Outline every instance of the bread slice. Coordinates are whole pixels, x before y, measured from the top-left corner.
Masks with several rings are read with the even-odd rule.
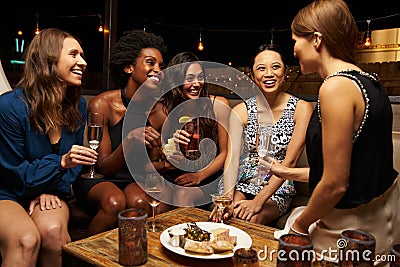
[[[221,240],[218,241],[216,240],[213,241],[209,243],[211,243],[211,247],[214,249],[214,253],[220,253],[228,251],[233,251],[234,247],[234,244],[229,241],[225,241]]]
[[[212,246],[211,247],[211,242],[207,241],[203,241],[203,242],[186,239],[185,245],[184,246],[184,250],[187,251],[196,253],[201,254],[205,254],[209,255],[214,253],[214,250]]]
[[[229,229],[225,228],[218,228],[209,231],[213,234],[214,238],[214,240],[225,240],[225,241],[229,239]]]
[[[223,228],[216,228],[218,229],[211,230],[211,232],[214,236],[214,240],[219,241],[228,241],[235,245],[237,244],[237,236],[230,236],[229,233],[229,229]]]
[[[237,243],[237,236],[229,236],[228,242],[229,241],[235,246]]]

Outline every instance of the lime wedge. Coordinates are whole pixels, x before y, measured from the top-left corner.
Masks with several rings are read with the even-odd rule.
[[[188,116],[181,116],[179,119],[179,123],[186,123],[191,121],[192,119]]]

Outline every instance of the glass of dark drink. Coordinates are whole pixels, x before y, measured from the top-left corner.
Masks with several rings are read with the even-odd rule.
[[[181,144],[180,146],[186,156],[189,156],[195,154],[199,152],[199,141],[200,137],[199,130],[199,118],[192,118],[188,116],[183,116],[179,119],[179,123],[182,125],[181,129],[185,131],[189,134],[189,138],[190,140],[188,144],[186,145]]]

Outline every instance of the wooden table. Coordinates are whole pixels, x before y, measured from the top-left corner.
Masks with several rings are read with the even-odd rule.
[[[76,266],[121,266],[118,262],[118,229],[114,229],[109,231],[102,233],[80,240],[66,244],[63,248],[63,266],[67,267]],[[148,232],[148,259],[144,266],[208,266],[233,266],[231,258],[212,260],[191,258],[174,253],[163,247],[159,239],[161,232],[156,233]],[[273,234],[276,229],[266,226],[251,223],[236,219],[230,219],[229,224],[245,231],[252,237],[252,248],[257,251],[268,249],[267,254],[267,258],[259,261],[260,266],[276,266],[276,254],[270,251],[277,251],[278,243],[274,238]],[[157,224],[161,224],[164,229],[177,224],[194,221],[200,222],[204,221],[208,221],[209,212],[198,208],[180,208],[161,214],[157,216]],[[265,252],[260,255],[265,258]],[[271,254],[274,256],[270,259]]]

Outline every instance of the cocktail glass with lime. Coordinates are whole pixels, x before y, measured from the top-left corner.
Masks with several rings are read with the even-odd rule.
[[[188,116],[181,116],[179,119],[179,124],[181,125],[181,129],[186,131],[189,135],[188,139],[190,139],[189,143],[186,145],[181,144],[180,146],[182,150],[184,150],[186,156],[199,152],[199,141],[200,137],[199,130],[199,118],[192,118]]]

